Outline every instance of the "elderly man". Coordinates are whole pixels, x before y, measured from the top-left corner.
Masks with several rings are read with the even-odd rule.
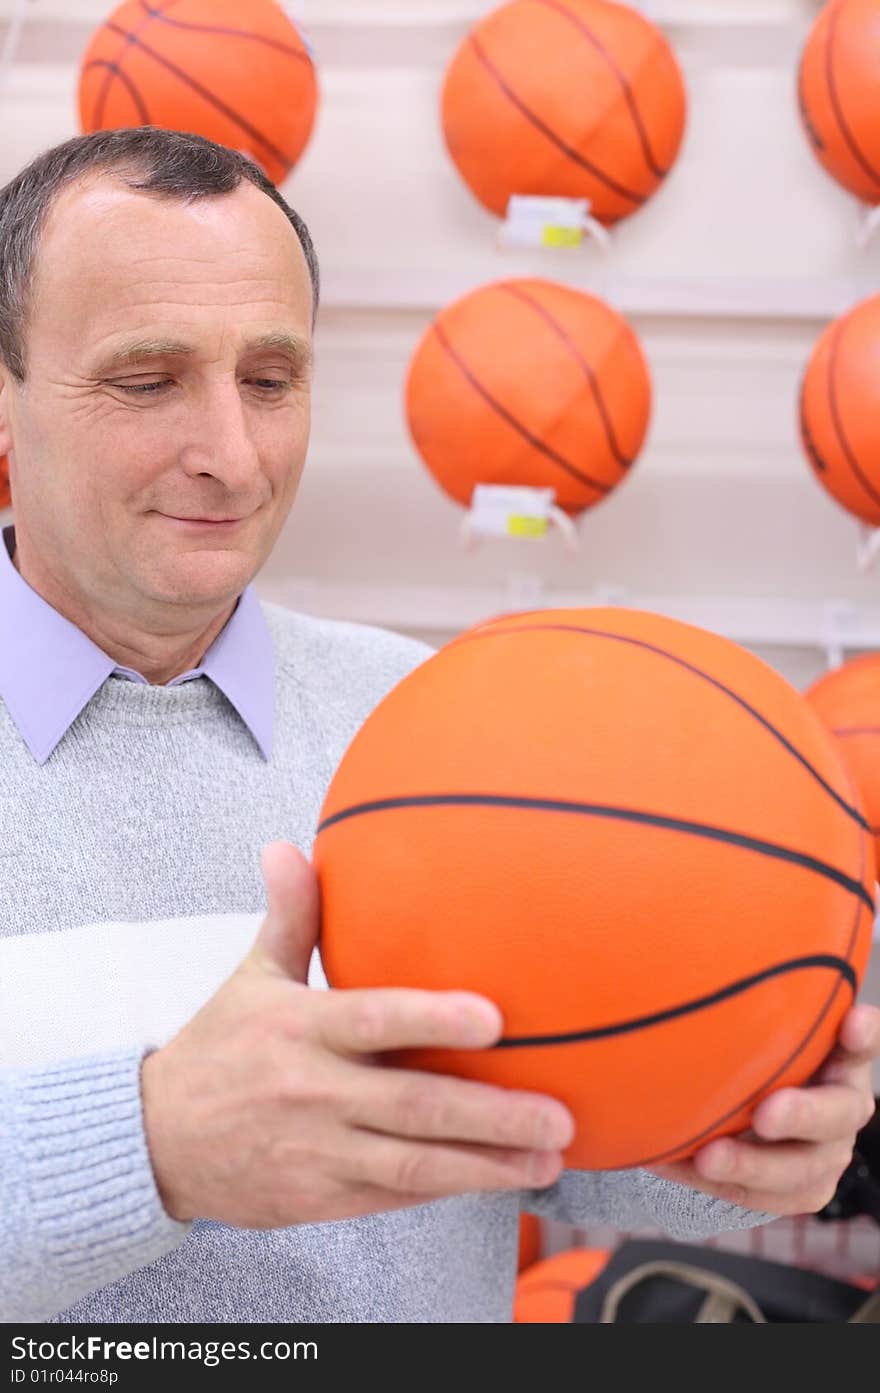
[[[0,1309],[5,1321],[509,1321],[520,1210],[694,1236],[821,1207],[832,1193],[870,1110],[869,1060],[880,1048],[880,1013],[854,1008],[822,1080],[771,1095],[756,1112],[752,1137],[718,1141],[666,1172],[562,1172],[572,1118],[554,1099],[382,1067],[382,1052],[407,1045],[490,1046],[501,1034],[497,1007],[468,993],[320,990],[306,983],[318,926],[318,894],[307,856],[325,788],[353,733],[388,689],[428,653],[422,645],[379,630],[314,620],[258,601],[250,585],[272,550],[295,496],[308,443],[311,340],[319,280],[307,229],[251,161],[195,137],[143,128],[76,138],[41,156],[0,192],[0,453],[9,452],[15,521],[0,548],[0,797],[4,878],[0,938]]]

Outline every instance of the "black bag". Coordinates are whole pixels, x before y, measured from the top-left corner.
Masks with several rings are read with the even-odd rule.
[[[880,1225],[880,1098],[875,1098],[875,1114],[858,1134],[852,1160],[840,1179],[834,1197],[815,1217],[820,1221],[834,1222],[867,1215]]]
[[[880,1288],[873,1293],[811,1271],[758,1258],[663,1240],[633,1240],[620,1245],[599,1277],[578,1292],[571,1320],[576,1323],[880,1323]],[[831,1202],[815,1217],[821,1221],[841,1221],[867,1214],[880,1225],[880,1099],[874,1115],[856,1138],[856,1150]]]
[[[628,1240],[617,1249],[600,1275],[577,1294],[572,1323],[775,1323],[880,1322],[880,1289],[873,1293],[814,1272],[745,1255],[662,1240]]]

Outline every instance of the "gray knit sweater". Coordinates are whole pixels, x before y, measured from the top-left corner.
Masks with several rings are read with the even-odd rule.
[[[206,675],[170,688],[107,677],[44,764],[35,761],[0,701],[0,798],[3,895],[0,905],[0,1317],[9,1321],[319,1321],[508,1321],[511,1317],[520,1207],[581,1224],[599,1220],[629,1229],[658,1226],[682,1238],[759,1223],[763,1218],[637,1171],[595,1174],[571,1172],[543,1193],[469,1195],[360,1219],[253,1232],[206,1220],[182,1225],[166,1216],[156,1192],[144,1136],[138,1076],[144,1052],[162,1045],[209,998],[250,947],[266,909],[259,850],[270,840],[285,839],[309,853],[324,792],[346,745],[371,709],[429,650],[411,640],[366,627],[313,620],[264,603],[276,656],[275,744],[267,761],[229,701]]]

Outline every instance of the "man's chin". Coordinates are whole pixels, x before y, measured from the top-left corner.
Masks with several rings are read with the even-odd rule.
[[[255,559],[245,553],[228,551],[223,552],[199,553],[173,557],[162,575],[153,575],[147,587],[155,599],[174,604],[221,604],[235,600],[248,585],[259,568]]]

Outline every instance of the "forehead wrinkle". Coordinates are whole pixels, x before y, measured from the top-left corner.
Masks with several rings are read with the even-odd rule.
[[[209,281],[201,278],[136,276],[130,267],[112,267],[85,278],[88,291],[93,297],[111,298],[111,303],[122,308],[135,308],[145,305],[159,309],[163,307],[200,306],[222,310],[262,305],[282,306],[296,312],[296,299],[290,296],[291,287],[272,277],[264,275],[247,278],[218,277]],[[65,292],[70,276],[60,280],[48,278],[45,286],[41,287],[41,298],[56,297]],[[84,278],[74,276],[81,287]],[[117,271],[125,272],[124,276],[116,275]]]

